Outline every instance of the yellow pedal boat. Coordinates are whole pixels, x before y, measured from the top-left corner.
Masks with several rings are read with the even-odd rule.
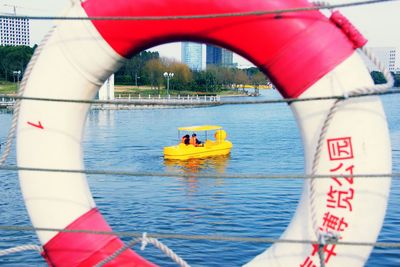
[[[204,125],[200,126],[196,126],[182,127],[178,128],[178,132],[179,144],[174,146],[170,146],[164,147],[164,159],[171,159],[186,160],[192,158],[201,158],[220,155],[226,155],[230,153],[232,147],[232,143],[226,139],[227,135],[221,126],[211,125]],[[188,144],[183,143],[181,137],[181,132],[192,135],[200,132],[204,132],[204,139],[201,143],[196,145]],[[199,139],[203,139],[203,134],[201,134]],[[209,139],[210,135],[212,135],[214,139]]]

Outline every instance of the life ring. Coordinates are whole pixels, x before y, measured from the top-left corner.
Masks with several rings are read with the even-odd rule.
[[[247,58],[267,74],[284,97],[297,98],[342,95],[362,86],[373,85],[370,76],[355,48],[365,43],[359,34],[342,25],[343,19],[329,19],[316,10],[272,15],[227,16],[222,18],[147,20],[77,20],[60,22],[44,46],[26,80],[24,96],[63,99],[92,99],[100,86],[121,64],[126,58],[140,51],[162,43],[185,40],[207,42],[225,47]],[[295,215],[281,238],[299,240],[316,240],[316,230],[339,232],[341,241],[375,242],[383,222],[390,186],[390,179],[352,179],[354,174],[367,174],[389,173],[391,169],[391,152],[387,124],[380,100],[376,96],[348,100],[341,104],[328,130],[322,149],[317,173],[331,174],[332,178],[315,180],[315,211],[318,230],[311,225],[308,179]],[[89,104],[22,100],[20,110],[17,137],[17,162],[22,167],[66,169],[84,169],[81,141],[84,124]],[[106,231],[111,229],[95,206],[84,173],[37,172],[24,170],[19,172],[23,195],[32,223],[36,227],[67,229],[89,229]],[[304,0],[267,1],[263,0],[232,1],[194,0],[142,0],[130,1],[88,0],[70,7],[65,15],[73,17],[130,16],[168,16],[218,14],[307,7],[312,5]],[[114,236],[38,231],[37,235],[43,245],[48,263],[55,266],[90,266],[106,258],[123,244]],[[310,173],[313,158],[323,122],[334,100],[295,102],[290,105],[298,121],[304,144],[306,173]],[[319,263],[315,247],[309,244],[277,243],[248,263],[247,266],[312,266]],[[362,266],[371,252],[371,247],[326,245],[323,249],[328,266]],[[154,266],[129,249],[108,264],[117,266]],[[344,179],[336,179],[341,174]]]

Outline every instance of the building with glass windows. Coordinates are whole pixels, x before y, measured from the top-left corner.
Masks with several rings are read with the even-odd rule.
[[[221,51],[222,55],[222,63],[221,61],[222,66],[228,67],[232,67],[233,65],[233,52],[224,48],[223,47]]]
[[[30,46],[30,19],[7,17],[9,18],[0,18],[0,46],[17,46],[21,45]],[[13,16],[13,14],[4,14],[2,15]]]
[[[219,47],[212,45],[207,45],[206,48],[206,64],[207,66],[212,65],[229,67],[233,66],[233,52],[230,51],[224,48]]]
[[[395,47],[369,47],[369,48],[372,52],[389,71],[394,72],[400,72],[400,49]],[[378,68],[364,55],[363,54],[363,58],[368,67],[369,71],[378,71]]]
[[[181,58],[183,63],[189,66],[190,69],[197,71],[199,71],[203,69],[202,62],[202,44],[198,43],[188,42],[184,42],[182,43],[181,54]]]
[[[213,45],[206,45],[206,64],[207,66],[212,65],[221,65],[222,63],[222,49]]]

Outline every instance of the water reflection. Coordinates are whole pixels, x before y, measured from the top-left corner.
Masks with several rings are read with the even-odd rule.
[[[198,188],[199,179],[201,179],[201,173],[214,174],[224,174],[227,167],[231,158],[230,155],[221,155],[212,157],[182,160],[178,160],[164,159],[164,164],[168,172],[173,172],[182,174],[186,175],[181,180],[184,185],[185,189],[189,195],[193,195],[197,192]],[[218,179],[214,182],[217,184],[222,184],[222,179]]]
[[[177,160],[165,159],[163,164],[167,167],[167,171],[173,172],[177,172],[182,173],[189,177],[197,177],[199,173],[203,172],[209,174],[214,172],[220,174],[225,173],[226,167],[229,165],[230,155],[222,155],[220,156],[216,156],[204,158],[196,158],[185,160]]]
[[[91,110],[90,116],[88,116],[88,120],[92,122],[96,125],[100,127],[111,127],[115,125],[115,110]]]

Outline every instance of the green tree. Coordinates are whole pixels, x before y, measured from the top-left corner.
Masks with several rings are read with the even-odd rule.
[[[263,84],[267,84],[267,80],[265,75],[261,72],[260,71],[256,73],[250,78],[251,83],[254,87],[258,87],[258,86]]]
[[[211,92],[215,91],[216,83],[217,83],[215,74],[216,73],[211,70],[208,70],[204,71],[197,71],[193,72],[193,75],[194,79],[192,83],[191,88],[192,91],[207,92]]]
[[[15,77],[14,71],[21,71],[21,77],[25,70],[27,65],[31,58],[36,47],[22,46],[2,46],[0,49],[0,77],[6,80],[13,81],[18,77]]]
[[[257,68],[255,67],[249,67],[251,68],[247,68],[246,71],[248,76],[250,77],[256,74],[257,73],[261,71]]]
[[[236,90],[239,91],[240,84],[241,85],[244,90],[244,85],[248,83],[249,83],[249,78],[244,70],[236,69],[235,71],[235,75],[233,81]]]
[[[216,87],[216,91],[219,91],[223,89],[230,88],[233,83],[234,78],[235,74],[234,75],[233,69],[225,67],[218,67],[215,69]]]
[[[187,90],[193,78],[193,74],[192,73],[187,65],[173,60],[168,59],[164,59],[164,63],[167,67],[166,71],[174,73],[174,77],[170,80],[170,88],[174,90]]]
[[[167,67],[164,65],[160,59],[152,59],[147,61],[144,67],[144,71],[146,74],[146,76],[150,83],[151,87],[155,89],[156,88],[158,89],[158,93],[160,93],[160,88],[163,83],[164,78],[163,74]]]
[[[115,74],[115,84],[126,84],[141,85],[150,83],[149,77],[144,72],[144,67],[149,60],[155,59],[159,59],[159,52],[143,51],[138,54],[127,60],[124,64]]]
[[[383,74],[384,73],[382,73],[378,71],[372,71],[371,74],[372,79],[373,79],[375,84],[382,84],[386,83],[386,80]]]
[[[400,73],[397,73],[393,75],[395,80],[394,87],[400,87]]]

